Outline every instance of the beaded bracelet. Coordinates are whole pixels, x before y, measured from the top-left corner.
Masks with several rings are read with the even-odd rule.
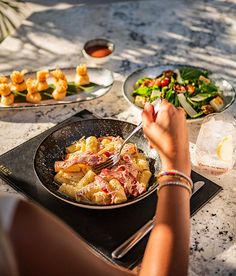
[[[187,184],[191,187],[191,183],[185,178],[181,176],[177,175],[172,175],[174,176],[168,175],[163,175],[158,178],[159,181],[160,182],[159,178],[160,180],[161,178],[161,182],[165,182],[168,181],[168,178],[171,177],[171,180],[169,181],[179,181],[183,182]],[[167,177],[167,179],[164,178]]]
[[[159,172],[157,176],[157,180],[158,179],[164,176],[171,176],[176,177],[180,179],[182,178],[186,180],[189,184],[192,190],[193,188],[193,183],[190,177],[189,177],[185,174],[179,171],[175,170],[170,170],[164,171],[164,170],[160,172]]]
[[[188,190],[190,196],[190,198],[192,194],[192,190],[189,185],[187,185],[177,181],[167,181],[169,182],[165,182],[158,186],[158,193],[160,192],[161,188],[163,188],[165,186],[172,186],[170,185],[182,187]]]

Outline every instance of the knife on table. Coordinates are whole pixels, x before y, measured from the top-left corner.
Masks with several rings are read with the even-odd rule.
[[[127,240],[114,250],[111,255],[113,256],[111,257],[115,259],[119,259],[121,258],[135,246],[143,237],[151,231],[154,225],[154,221],[155,217],[152,217],[154,218],[150,220],[136,232]],[[198,181],[194,183],[194,187],[193,191],[192,196],[204,186],[205,182],[203,181]]]

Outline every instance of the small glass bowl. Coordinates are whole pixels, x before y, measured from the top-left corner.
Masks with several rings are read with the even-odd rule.
[[[82,52],[84,56],[87,60],[92,62],[98,64],[106,63],[110,59],[114,52],[115,48],[115,47],[114,43],[106,39],[100,38],[95,38],[97,39],[90,40],[85,43],[83,48]]]

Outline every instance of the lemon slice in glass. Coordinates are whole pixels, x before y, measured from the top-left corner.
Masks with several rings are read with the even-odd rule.
[[[217,156],[220,160],[228,162],[232,161],[233,153],[233,140],[232,135],[226,135],[228,136],[224,136],[220,142],[217,147]]]

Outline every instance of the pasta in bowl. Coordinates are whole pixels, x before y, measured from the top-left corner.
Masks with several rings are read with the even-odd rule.
[[[48,136],[39,146],[35,156],[35,169],[38,177],[44,187],[55,196],[69,203],[82,207],[96,209],[109,209],[121,207],[135,203],[148,196],[155,190],[157,185],[155,177],[155,173],[159,170],[160,162],[158,155],[150,149],[146,140],[143,136],[142,130],[136,134],[130,142],[126,144],[122,151],[121,158],[118,164],[111,168],[103,169],[99,174],[95,174],[92,169],[94,165],[104,161],[118,150],[123,140],[136,125],[121,121],[110,119],[89,119],[91,120],[76,121],[57,130]]]
[[[103,162],[109,157],[117,152],[123,141],[121,137],[108,136],[100,137],[90,136],[86,138],[83,136],[80,140],[76,141],[66,149],[67,154],[64,161],[55,161],[55,170],[57,173],[53,179],[60,184],[59,191],[64,194],[74,199],[79,202],[83,202],[102,205],[116,204],[126,202],[129,198],[133,198],[147,191],[149,180],[152,174],[149,167],[149,163],[144,153],[139,151],[135,143],[127,143],[122,150],[120,160],[116,166],[104,169],[98,174],[92,171],[92,166]]]

